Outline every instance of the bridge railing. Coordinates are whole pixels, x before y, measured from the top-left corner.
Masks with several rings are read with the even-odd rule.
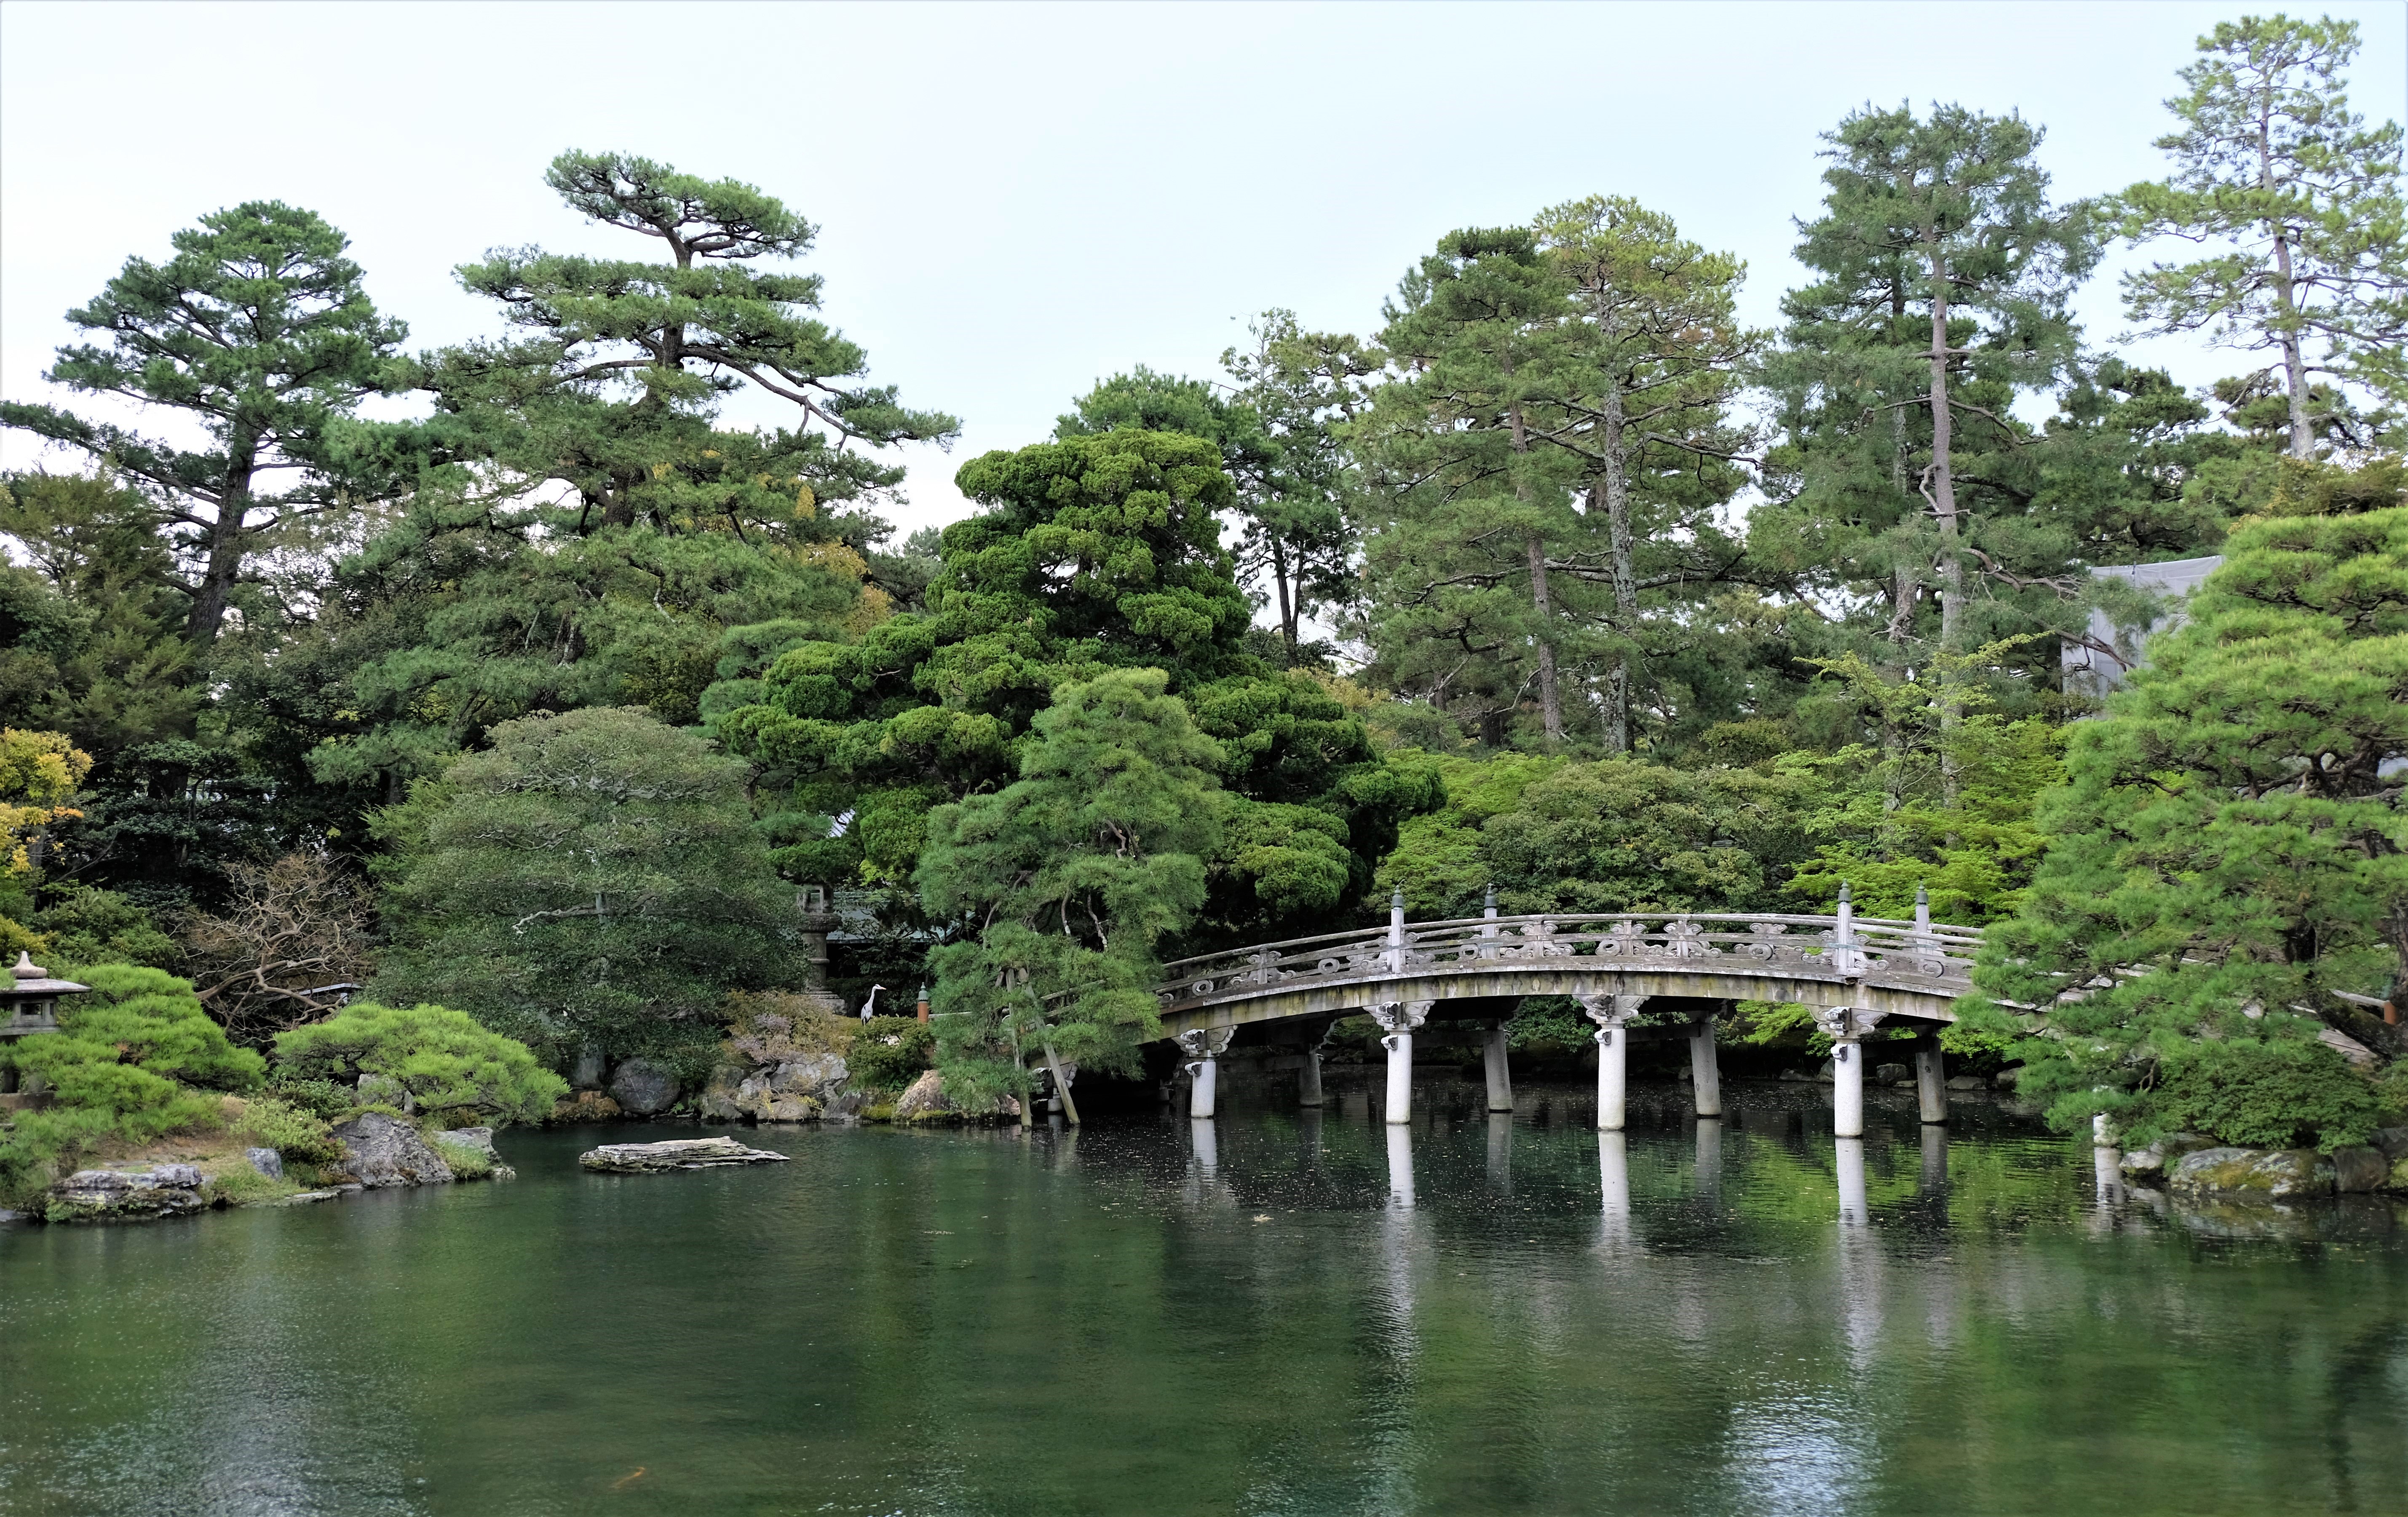
[[[1967,980],[1982,937],[1979,928],[1859,917],[1849,922],[1842,940],[1840,917],[1764,913],[1665,913],[1657,912],[1483,917],[1406,924],[1393,942],[1390,928],[1375,927],[1223,951],[1172,963],[1156,993],[1165,1007],[1305,982],[1422,974],[1553,958],[1601,959],[1628,965],[1705,971],[1723,967],[1932,983],[1935,989]]]

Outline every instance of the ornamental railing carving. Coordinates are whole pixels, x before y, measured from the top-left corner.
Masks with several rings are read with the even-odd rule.
[[[1982,936],[1978,928],[1874,918],[1813,915],[1659,912],[1484,917],[1369,928],[1230,950],[1172,963],[1157,993],[1164,1009],[1316,983],[1503,969],[1552,960],[1555,968],[1656,968],[1682,972],[1760,972],[1797,978],[1862,980],[1942,994],[1964,994]]]

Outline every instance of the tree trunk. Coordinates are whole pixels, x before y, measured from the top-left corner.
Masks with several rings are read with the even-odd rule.
[[[1285,645],[1287,665],[1292,668],[1297,665],[1300,607],[1292,602],[1284,544],[1273,537],[1271,546],[1271,564],[1283,636]]]
[[[1539,617],[1538,668],[1543,731],[1549,747],[1561,746],[1563,730],[1551,604],[1543,541],[1536,533],[1526,535],[1525,545],[1534,606]],[[1510,411],[1512,450],[1518,462],[1526,459],[1530,448],[1519,405]],[[1526,503],[1530,500],[1527,482],[1517,465],[1513,486],[1517,498]]]
[[[1963,573],[1958,549],[1958,518],[1953,477],[1952,445],[1953,428],[1947,389],[1947,322],[1949,309],[1946,264],[1934,229],[1926,233],[1931,287],[1930,412],[1932,420],[1931,505],[1938,524],[1942,613],[1940,646],[1942,658],[1934,660],[1941,682],[1942,740],[1942,762],[1943,805],[1955,806],[1957,787],[1956,766],[1951,742],[1958,715],[1958,704],[1952,686],[1958,673],[1945,659],[1958,651],[1963,596]]]
[[[2297,320],[2298,311],[2288,228],[2275,222],[2270,225],[2276,262],[2276,294],[2281,322],[2278,337],[2285,369],[2290,433],[2290,456],[2303,460],[2310,457],[2315,440],[2309,413],[2306,372]],[[2274,190],[2270,124],[2262,107],[2257,122],[2260,190],[2271,193]]]
[[[204,649],[213,643],[221,629],[234,585],[237,582],[244,557],[247,513],[252,499],[251,483],[256,467],[258,440],[254,436],[239,435],[230,450],[227,472],[216,516],[209,531],[207,561],[188,615],[187,637],[192,643]]]
[[[1070,1081],[1065,1075],[1054,1047],[1049,1041],[1042,1045],[1042,1050],[1054,1088],[1062,1102],[1067,1122],[1071,1126],[1079,1126],[1081,1120],[1070,1088]]]
[[[1623,396],[1618,384],[1610,376],[1603,394],[1601,499],[1607,516],[1615,627],[1620,640],[1609,678],[1608,738],[1612,751],[1631,751],[1630,711],[1631,663],[1629,646],[1639,623],[1639,605],[1636,592]]]

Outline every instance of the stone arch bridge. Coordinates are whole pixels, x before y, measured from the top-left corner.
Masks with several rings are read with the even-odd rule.
[[[1931,923],[1924,902],[1912,921],[1856,917],[1844,886],[1833,915],[1666,913],[1498,915],[1492,900],[1484,917],[1408,924],[1399,894],[1387,926],[1235,949],[1176,962],[1158,991],[1164,1032],[1187,1054],[1193,1116],[1213,1115],[1218,1061],[1240,1028],[1267,1024],[1268,1039],[1297,1051],[1304,1102],[1321,1103],[1319,1046],[1338,1016],[1367,1013],[1383,1029],[1387,1059],[1386,1122],[1409,1121],[1412,1032],[1450,1002],[1495,1004],[1495,998],[1568,995],[1598,1023],[1599,1128],[1623,1126],[1628,1024],[1653,999],[1717,1002],[1743,999],[1804,1004],[1833,1039],[1835,1130],[1843,1138],[1862,1135],[1863,1037],[1884,1022],[1919,1024],[1915,1062],[1922,1119],[1944,1123],[1946,1106],[1938,1027],[1955,1020],[1954,1002],[1969,993],[1980,930]],[[1712,1020],[1698,1017],[1689,1033],[1698,1114],[1721,1113]],[[1489,1023],[1485,1058],[1490,1110],[1512,1108],[1502,1018],[1474,1008]]]

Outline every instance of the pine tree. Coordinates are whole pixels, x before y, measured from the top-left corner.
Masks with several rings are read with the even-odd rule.
[[[2028,1089],[2050,1101],[2050,1120],[2067,1127],[2105,1109],[2136,1132],[2175,1123],[2197,1104],[2199,1069],[2226,1083],[2258,1079],[2243,1050],[2264,1050],[2266,1079],[2321,1067],[2332,1098],[2325,1142],[2361,1138],[2373,1108],[2338,1059],[2312,1047],[2320,1022],[2349,1033],[2389,1060],[2408,1051],[2395,1027],[2355,1008],[2340,993],[2383,993],[2395,1008],[2408,999],[2408,829],[2386,763],[2408,749],[2408,494],[2396,459],[2357,473],[2298,465],[2269,513],[2232,531],[2224,565],[2192,598],[2187,624],[2151,642],[2151,663],[2071,738],[2068,788],[2042,803],[2038,824],[2053,839],[2021,914],[1987,934],[1974,980],[1985,998],[2039,1009],[2042,1034],[2024,1042]],[[2230,1055],[2201,1066],[2201,1042],[2222,1040]]]
[[[737,535],[821,540],[836,536],[820,521],[824,507],[873,496],[898,484],[903,471],[870,455],[899,441],[948,441],[959,429],[953,417],[902,408],[893,389],[863,386],[867,353],[813,315],[823,293],[819,276],[762,272],[754,261],[797,258],[809,250],[818,229],[772,197],[734,179],[709,180],[638,156],[566,151],[552,162],[545,179],[571,208],[603,225],[655,239],[669,257],[663,263],[501,250],[458,271],[464,288],[501,303],[516,339],[477,343],[434,355],[414,376],[436,397],[440,414],[428,435],[437,453],[488,462],[513,494],[553,480],[575,492],[574,531],[647,522],[665,532],[722,528]],[[723,398],[748,385],[792,404],[798,413],[793,429],[735,431],[711,425]]]
[[[1552,748],[1565,740],[1562,666],[1568,631],[1553,577],[1555,562],[1583,529],[1569,502],[1569,462],[1539,435],[1563,422],[1565,279],[1525,228],[1451,232],[1403,280],[1378,341],[1389,356],[1389,373],[1358,431],[1374,470],[1365,508],[1374,614],[1369,630],[1388,679],[1444,708],[1474,686],[1485,737],[1501,741],[1504,719],[1527,687],[1535,693],[1543,741]]]
[[[2181,128],[2157,140],[2177,165],[2168,179],[2133,185],[2120,196],[2123,231],[2136,239],[2172,238],[2223,246],[2214,256],[2181,264],[2160,262],[2124,277],[2128,313],[2164,332],[2205,331],[2225,346],[2272,351],[2287,408],[2288,452],[2304,460],[2315,450],[2320,410],[2314,375],[2355,379],[2399,402],[2408,399],[2408,236],[2401,184],[2402,129],[2394,122],[2371,130],[2348,106],[2341,76],[2358,49],[2358,28],[2353,21],[2300,21],[2279,15],[2222,23],[2196,43],[2200,59],[2180,71],[2188,93],[2167,102]]]
[[[209,439],[208,447],[189,449],[43,405],[0,401],[0,422],[82,451],[156,494],[165,520],[180,532],[180,551],[194,562],[185,632],[193,644],[211,644],[262,555],[271,549],[351,541],[360,498],[339,432],[362,398],[382,387],[404,325],[376,313],[343,235],[312,212],[274,202],[251,202],[208,215],[172,239],[176,254],[164,264],[135,256],[93,302],[67,314],[79,328],[108,335],[108,344],[64,348],[48,378],[56,384],[184,413]]]
[[[1062,1063],[1102,1071],[1128,1070],[1139,1044],[1159,1035],[1156,946],[1189,924],[1205,903],[1207,860],[1219,850],[1218,746],[1197,729],[1159,669],[1123,669],[1062,687],[1036,722],[1013,784],[935,810],[915,878],[928,910],[971,923],[971,935],[933,952],[939,1066],[959,1090],[1029,1097],[1028,1062],[1041,1055],[1063,1090]]]
[[[1578,457],[1590,522],[1605,522],[1602,560],[1580,557],[1567,571],[1611,586],[1610,637],[1600,644],[1609,664],[1604,698],[1605,746],[1613,752],[1632,751],[1633,674],[1675,617],[1642,624],[1641,593],[1661,605],[1668,590],[1696,594],[1713,588],[1742,557],[1715,515],[1747,479],[1735,461],[1750,440],[1729,419],[1762,336],[1740,326],[1733,309],[1744,265],[1680,238],[1671,220],[1625,198],[1594,196],[1550,208],[1536,220],[1541,241],[1571,287],[1565,334],[1570,364],[1560,399],[1570,423],[1548,434],[1548,441]]]

